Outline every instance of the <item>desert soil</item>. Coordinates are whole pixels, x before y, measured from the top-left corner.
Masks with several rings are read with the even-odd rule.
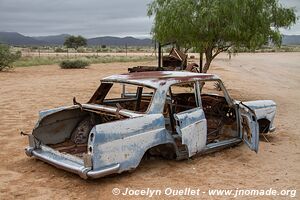
[[[300,53],[262,53],[260,54],[240,54],[228,60],[227,55],[223,54],[214,61],[210,73],[218,74],[222,78],[232,97],[242,100],[273,99],[278,105],[275,123],[277,128],[276,132],[267,137],[268,141],[261,137],[258,155],[251,151],[244,144],[218,152],[184,161],[174,161],[159,159],[143,161],[134,172],[93,180],[83,180],[78,176],[53,167],[36,159],[27,157],[24,153],[24,149],[27,145],[27,137],[20,136],[20,130],[30,134],[38,116],[38,111],[66,105],[72,104],[72,97],[76,96],[79,102],[84,102],[89,99],[99,84],[99,79],[108,75],[126,72],[128,67],[138,65],[150,65],[156,63],[117,63],[92,65],[88,69],[70,70],[62,70],[57,65],[22,68],[18,68],[13,71],[0,73],[0,143],[1,147],[0,156],[0,199],[126,199],[135,197],[121,196],[113,196],[111,190],[118,187],[122,190],[128,187],[135,189],[159,189],[163,190],[168,187],[181,189],[187,187],[198,188],[203,191],[210,189],[267,189],[271,188],[279,190],[284,189],[298,189],[297,199],[300,195],[300,139],[299,135],[300,125],[300,59]],[[219,199],[220,197],[203,195],[202,198]],[[270,197],[264,196],[259,199],[279,199],[282,197]],[[170,199],[165,196],[156,196],[151,199]],[[183,196],[172,199],[200,198]],[[251,199],[255,197],[245,197]]]

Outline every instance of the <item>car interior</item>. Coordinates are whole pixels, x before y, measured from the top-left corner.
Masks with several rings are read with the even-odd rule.
[[[218,82],[214,81],[208,81],[198,84],[203,87],[201,89],[201,103],[207,122],[207,144],[213,143],[232,138],[238,136],[236,114],[236,110],[228,104],[220,87],[218,87]],[[187,84],[179,84],[171,86],[171,87],[168,93],[167,98],[164,109],[164,113],[166,124],[166,129],[170,131],[173,134],[177,134],[175,129],[176,123],[174,118],[174,114],[179,113],[199,107],[196,102],[196,93],[194,89],[195,84],[189,83]]]

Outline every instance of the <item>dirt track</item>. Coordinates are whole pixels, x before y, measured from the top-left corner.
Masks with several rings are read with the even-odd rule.
[[[89,69],[81,70],[61,70],[57,65],[22,68],[18,68],[11,72],[0,73],[0,143],[1,147],[0,158],[0,199],[28,198],[39,199],[112,199],[127,199],[128,197],[112,195],[111,190],[116,187],[123,190],[127,187],[138,189],[150,188],[163,190],[167,187],[179,188],[192,187],[205,191],[209,189],[234,189],[238,188],[255,189],[298,189],[297,198],[300,194],[300,139],[299,135],[300,105],[300,53],[271,53],[267,54],[240,54],[229,61],[224,54],[215,60],[211,72],[221,76],[230,93],[234,98],[244,100],[269,99],[275,100],[278,105],[278,109],[275,123],[277,128],[275,134],[268,137],[269,143],[262,138],[258,155],[252,152],[244,145],[185,161],[150,160],[144,162],[132,173],[124,173],[120,175],[94,180],[83,180],[77,176],[63,171],[24,155],[24,148],[27,144],[26,138],[19,135],[20,129],[29,134],[36,121],[39,110],[71,104],[73,95],[81,102],[87,101],[98,85],[100,78],[112,74],[126,72],[128,66],[133,66],[137,63],[117,63],[92,65]],[[217,199],[221,197],[204,196],[202,198]],[[166,198],[166,196],[157,196],[151,199]],[[152,63],[139,63],[146,66]],[[265,196],[260,199],[272,199]],[[281,197],[271,197],[276,199]]]

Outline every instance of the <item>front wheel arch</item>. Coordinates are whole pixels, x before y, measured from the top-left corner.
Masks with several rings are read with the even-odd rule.
[[[265,118],[261,118],[263,119],[256,120],[258,121],[259,129],[259,133],[268,133],[269,131],[271,122],[267,119]]]

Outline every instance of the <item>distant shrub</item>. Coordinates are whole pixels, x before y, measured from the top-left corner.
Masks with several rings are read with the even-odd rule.
[[[109,49],[107,48],[105,48],[100,51],[102,52],[109,52]]]
[[[85,53],[86,51],[86,49],[82,47],[79,47],[77,50],[78,53]]]
[[[80,59],[76,59],[78,60],[65,60],[60,63],[60,67],[63,69],[81,69],[86,68],[89,64],[90,63],[86,60]]]
[[[6,69],[12,68],[13,67],[13,63],[21,57],[21,52],[19,51],[15,53],[13,53],[10,51],[10,47],[7,45],[1,45],[0,43],[0,71],[2,71]]]
[[[57,53],[64,53],[68,51],[65,49],[60,48],[56,48],[55,51]]]

